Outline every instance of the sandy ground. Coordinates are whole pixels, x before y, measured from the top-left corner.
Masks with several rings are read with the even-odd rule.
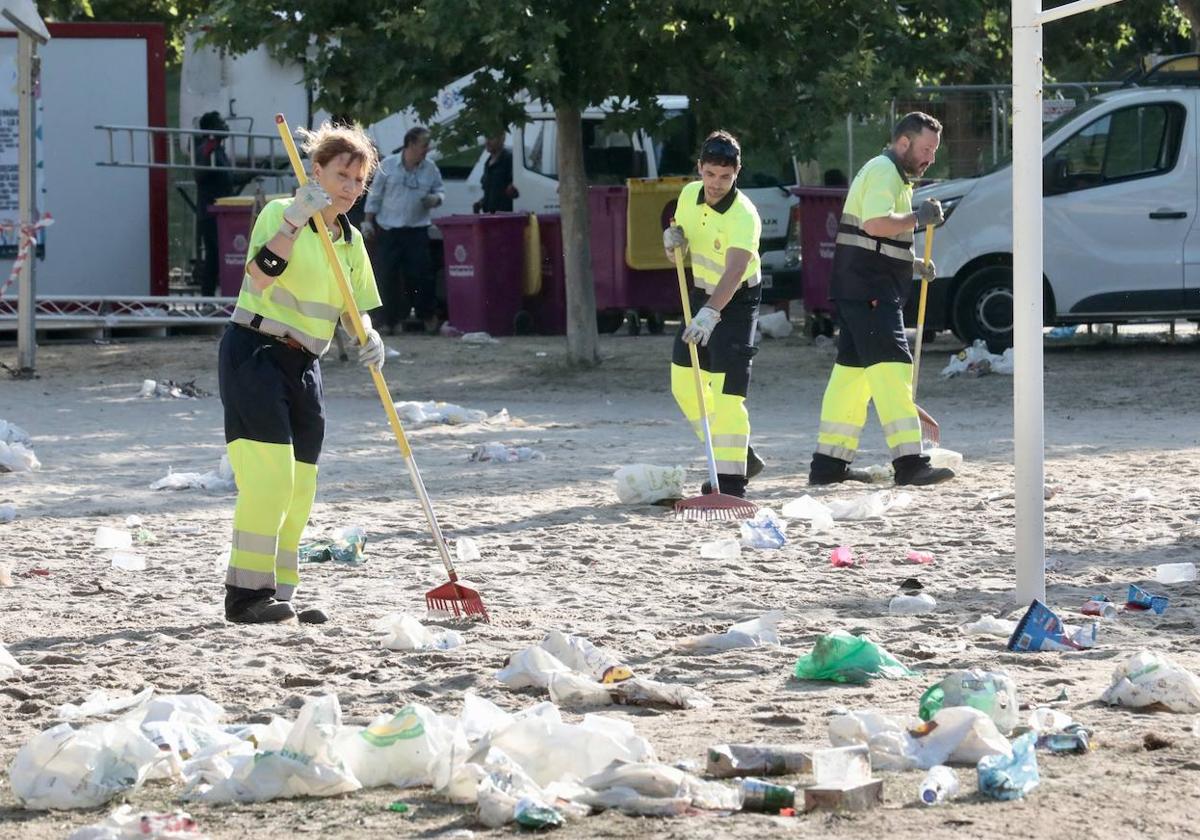
[[[667,337],[604,337],[604,365],[590,373],[566,368],[561,338],[510,339],[484,349],[441,338],[389,338],[403,354],[384,369],[396,399],[439,399],[493,411],[505,406],[518,422],[508,427],[432,427],[413,432],[415,451],[447,534],[477,538],[484,560],[465,574],[479,583],[495,623],[466,628],[467,645],[455,651],[405,654],[382,650],[373,623],[391,610],[423,611],[423,592],[445,580],[375,394],[360,368],[332,361],[325,366],[329,427],[310,536],[359,523],[369,531],[368,562],[361,567],[305,567],[301,596],[335,616],[326,627],[232,627],[223,623],[217,558],[229,541],[233,494],[147,489],[169,470],[208,471],[223,452],[220,400],[144,400],[136,396],[143,378],[193,379],[216,391],[216,336],[42,347],[37,381],[0,381],[0,417],[27,428],[43,466],[37,473],[0,475],[0,503],[15,503],[20,517],[0,530],[16,587],[0,590],[0,639],[29,670],[0,687],[0,837],[56,838],[107,813],[36,813],[16,808],[6,774],[17,749],[95,687],[205,693],[241,721],[293,715],[305,697],[336,691],[348,723],[362,723],[413,700],[456,714],[468,688],[513,711],[540,699],[535,691],[509,692],[493,678],[506,656],[557,628],[611,647],[644,676],[696,686],[717,701],[709,710],[659,711],[619,707],[605,713],[633,722],[666,762],[701,761],[708,744],[762,740],[827,745],[827,717],[838,707],[915,714],[922,689],[956,667],[1007,668],[1024,702],[1052,702],[1096,731],[1097,750],[1084,757],[1039,756],[1044,782],[1025,802],[996,803],[977,796],[973,771],[963,769],[964,796],[949,806],[925,810],[913,803],[921,772],[884,774],[886,807],[864,814],[787,819],[748,815],[649,820],[604,814],[564,828],[562,836],[756,837],[768,831],[797,836],[1041,837],[1068,833],[1104,838],[1191,836],[1200,804],[1200,744],[1190,715],[1136,713],[1098,703],[1114,666],[1140,647],[1158,650],[1200,673],[1200,584],[1173,585],[1169,611],[1106,624],[1101,648],[1074,654],[1009,654],[1000,639],[961,636],[958,624],[1013,609],[1012,378],[941,379],[935,375],[957,344],[945,336],[928,348],[920,402],[942,422],[944,443],[967,457],[958,481],[916,492],[914,505],[881,521],[839,524],[833,533],[810,538],[798,524],[787,547],[723,563],[699,559],[701,542],[736,532],[736,524],[677,523],[660,507],[618,505],[610,474],[628,463],[689,464],[692,485],[702,481],[702,455],[666,393]],[[1200,545],[1200,395],[1195,386],[1200,347],[1190,326],[1175,347],[1158,340],[1048,350],[1046,360],[1047,477],[1062,489],[1047,504],[1048,601],[1068,615],[1093,591],[1121,599],[1127,582],[1152,584],[1155,564],[1196,559]],[[425,791],[378,789],[339,798],[189,808],[213,838],[432,836],[463,829],[484,833],[467,809],[438,803]],[[751,404],[755,444],[769,468],[752,486],[756,499],[777,507],[802,494],[831,352],[796,336],[766,343],[757,359]],[[867,633],[922,674],[919,678],[846,687],[790,680],[792,665],[819,634],[838,628]],[[690,657],[673,651],[677,638],[715,630],[773,607],[787,610],[782,646]],[[136,513],[156,535],[146,572],[119,572],[91,544],[96,525],[118,525]],[[914,567],[899,564],[910,546],[934,552],[939,563],[918,573],[940,609],[922,617],[888,617],[887,602]],[[537,447],[548,460],[507,466],[468,463],[473,445],[490,440]],[[844,542],[869,559],[862,569],[830,569],[829,549]],[[167,808],[174,789],[153,784],[129,798],[138,808]],[[883,438],[872,416],[861,461],[886,462]],[[397,797],[419,806],[408,818],[383,810]],[[1166,739],[1165,749],[1143,749],[1147,732]],[[1153,491],[1149,504],[1127,500],[1139,486]],[[861,490],[836,487],[817,496],[849,496]]]

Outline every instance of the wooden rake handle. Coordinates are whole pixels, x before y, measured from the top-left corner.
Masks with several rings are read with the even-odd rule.
[[[929,281],[922,276],[919,300],[915,341],[915,349],[913,362],[912,395],[915,402],[920,368]],[[924,260],[927,264],[931,260],[934,231],[934,224],[926,226],[924,246]]]

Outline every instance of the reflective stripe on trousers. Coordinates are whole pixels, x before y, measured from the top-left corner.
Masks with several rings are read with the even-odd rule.
[[[861,429],[865,423],[868,403],[874,401],[892,458],[921,453],[921,432],[919,419],[911,395],[912,365],[895,362],[883,362],[864,368],[835,365],[823,398],[817,452],[849,462],[857,452]]]

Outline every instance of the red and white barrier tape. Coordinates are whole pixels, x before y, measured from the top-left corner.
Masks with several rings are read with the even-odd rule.
[[[24,263],[28,257],[30,249],[36,242],[38,230],[52,225],[54,221],[50,213],[45,213],[42,218],[33,224],[21,226],[21,243],[10,274],[7,280],[0,288],[0,300],[7,290],[19,276]],[[13,222],[0,222],[0,231],[7,233],[14,231],[17,227]]]

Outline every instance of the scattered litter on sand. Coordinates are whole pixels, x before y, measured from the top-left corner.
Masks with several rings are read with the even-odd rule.
[[[414,428],[432,425],[462,425],[474,423],[484,423],[490,425],[505,425],[511,421],[506,407],[489,416],[487,412],[479,409],[469,409],[451,403],[432,401],[407,401],[395,403],[396,411],[404,423]]]
[[[236,489],[236,484],[232,468],[226,455],[222,455],[217,470],[205,473],[183,472],[177,473],[169,469],[167,476],[149,485],[150,489],[157,490],[167,489],[172,490],[196,489],[227,492]]]
[[[940,372],[943,377],[949,378],[963,374],[970,376],[981,376],[991,373],[1012,375],[1014,371],[1013,348],[1007,348],[1002,355],[992,354],[983,340],[976,340],[971,346],[950,357],[949,364]]]
[[[530,447],[513,447],[500,443],[493,442],[477,445],[467,459],[473,462],[512,463],[531,461],[543,461],[547,458],[544,453]]]
[[[143,381],[139,396],[143,398],[156,397],[160,398],[191,399],[210,397],[211,393],[195,385],[195,380],[179,383],[169,379],[161,380],[154,380],[148,379]]]
[[[41,465],[33,451],[29,434],[20,427],[0,419],[0,473],[9,472],[26,472],[40,469]]]

